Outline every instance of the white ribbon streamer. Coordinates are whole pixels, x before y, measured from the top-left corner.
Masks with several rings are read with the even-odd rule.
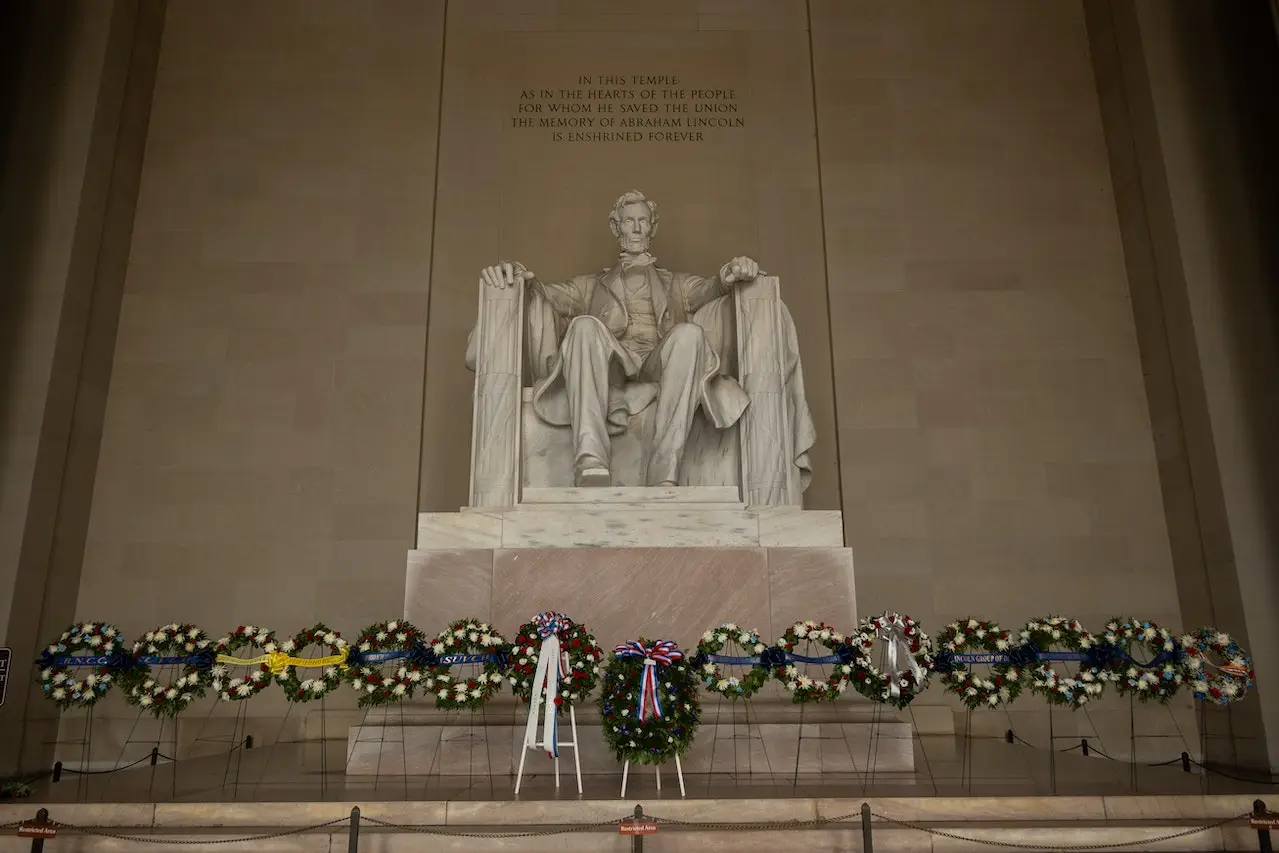
[[[524,748],[544,747],[551,757],[558,758],[557,715],[558,708],[554,700],[558,695],[561,651],[559,637],[553,633],[543,638],[533,682],[532,701],[525,732]],[[537,722],[539,706],[544,701],[545,706],[541,741],[537,736]]]
[[[915,659],[905,635],[904,628],[900,623],[894,621],[887,624],[880,623],[876,632],[877,639],[887,642],[886,673],[888,677],[890,694],[895,698],[901,697],[899,678],[906,672],[900,668],[900,660],[904,657],[909,671],[917,685],[923,682],[924,672]]]

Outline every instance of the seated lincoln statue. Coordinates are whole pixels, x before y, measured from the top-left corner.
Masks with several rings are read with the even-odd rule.
[[[750,372],[742,353],[755,326],[766,327],[763,361],[753,368],[761,394],[772,394],[768,402],[779,415],[759,419],[757,445],[772,444],[772,455],[782,452],[800,493],[808,484],[814,431],[805,395],[796,334],[789,314],[777,298],[768,303],[773,314],[760,316],[750,328],[742,328],[742,307],[734,303],[735,290],[748,288],[763,274],[750,257],[735,257],[709,278],[664,269],[649,251],[658,225],[657,205],[636,190],[619,197],[608,218],[622,252],[608,269],[558,282],[545,282],[518,262],[503,262],[482,270],[480,286],[500,291],[523,286],[523,367],[533,387],[531,407],[542,423],[572,431],[573,482],[580,487],[614,485],[612,440],[626,431],[631,417],[654,406],[643,476],[646,486],[681,486],[681,467],[698,412],[719,432],[736,427],[749,407],[763,405],[739,380]],[[468,344],[467,365],[475,371],[480,334],[473,332]],[[742,445],[745,469],[753,451]]]

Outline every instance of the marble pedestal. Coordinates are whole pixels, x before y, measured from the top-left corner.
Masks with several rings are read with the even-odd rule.
[[[813,618],[851,629],[856,623],[852,553],[843,546],[842,513],[777,506],[747,507],[735,485],[659,488],[523,488],[517,506],[419,515],[417,548],[408,553],[404,617],[431,634],[457,618],[486,618],[507,636],[538,612],[555,609],[589,625],[604,648],[642,636],[671,639],[691,651],[705,630],[728,621],[757,630],[771,642],[797,619]],[[454,741],[465,744],[465,754],[499,762],[500,772],[513,772],[524,720],[488,713],[484,726],[432,718],[415,709],[412,719],[368,719],[351,733],[348,772],[358,774],[409,764],[411,773],[478,772],[467,758],[464,771],[446,771],[458,763],[449,755]],[[767,720],[753,719],[749,741],[770,756],[790,755],[789,763],[849,763],[859,751],[879,756],[868,769],[910,770],[913,764],[909,727],[887,728],[879,716],[874,727],[850,699],[833,718],[813,717],[783,700]],[[595,722],[578,714],[584,773],[601,761],[614,770]],[[719,736],[732,744],[750,728],[743,722],[737,735],[705,727],[685,770],[704,773],[712,769],[709,745]],[[901,749],[865,749],[872,742],[902,741]]]
[[[719,773],[778,778],[801,775],[910,772],[914,769],[914,737],[911,725],[889,709],[874,706],[855,696],[841,704],[799,709],[778,694],[754,700],[748,712],[744,703],[720,702],[716,696],[703,697],[703,722],[693,746],[681,760],[685,774]],[[508,701],[479,714],[443,714],[425,704],[369,714],[361,724],[348,730],[347,776],[514,776],[519,762],[527,706],[515,707]],[[578,735],[583,747],[580,758],[583,775],[616,774],[619,765],[605,747],[594,702],[578,711]],[[525,774],[553,772],[544,752],[536,751],[528,756]],[[564,752],[568,764],[560,769],[572,773],[572,753]],[[567,714],[561,723],[567,734]]]

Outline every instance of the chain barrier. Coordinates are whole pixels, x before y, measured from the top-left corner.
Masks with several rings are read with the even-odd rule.
[[[84,835],[103,837],[135,843],[173,845],[216,845],[269,840],[297,835],[343,824],[347,824],[351,821],[347,815],[323,823],[249,836],[213,839],[201,838],[187,839],[157,838],[152,835],[143,835],[115,832],[99,827],[83,826],[50,820],[50,824],[60,830],[67,830]],[[151,827],[164,832],[164,827]],[[182,828],[174,827],[176,831]]]
[[[620,818],[613,820],[515,832],[477,832],[458,827],[437,825],[400,824],[362,815],[361,820],[365,822],[386,828],[423,834],[483,839],[539,837],[601,830],[606,827],[613,829],[622,823],[631,819],[633,815],[627,814]]]
[[[1067,851],[1107,850],[1155,844],[1192,835],[1222,826],[1249,817],[1251,813],[1247,812],[1219,820],[1212,823],[1153,838],[1145,838],[1122,842],[1108,842],[1080,845],[1047,845],[1024,842],[1014,842],[977,838],[923,825],[888,817],[871,811],[873,817],[890,824],[954,840],[1017,850]]]
[[[1010,849],[1046,851],[1081,851],[1114,849],[1161,843],[1218,828],[1250,816],[1249,812],[1152,838],[1079,845],[1050,845],[979,838],[871,812],[871,817],[888,824],[954,840]],[[321,823],[248,836],[209,839],[204,837],[187,839],[159,838],[152,835],[113,831],[106,828],[51,821],[50,825],[62,830],[134,843],[165,845],[219,845],[272,840],[352,824],[352,817],[346,816]],[[483,839],[528,838],[581,833],[613,828],[634,817],[628,814],[612,820],[520,831],[476,831],[465,828],[436,825],[403,824],[362,815],[361,821],[387,829],[431,835]],[[707,831],[769,831],[814,829],[841,824],[851,829],[862,816],[859,811],[833,817],[804,820],[741,823],[688,821],[651,815],[644,816],[660,825]],[[4,829],[18,828],[23,821],[0,825]]]

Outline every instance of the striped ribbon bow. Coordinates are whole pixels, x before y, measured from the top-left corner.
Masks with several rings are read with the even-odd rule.
[[[562,650],[558,637],[559,633],[568,629],[572,624],[566,616],[550,611],[537,614],[532,620],[542,641],[539,651],[538,662],[533,681],[533,696],[526,727],[524,743],[525,748],[543,748],[552,758],[558,758],[558,707],[555,700],[559,693],[559,682],[567,679],[568,671],[567,653]],[[545,702],[541,740],[536,736],[539,708]]]
[[[641,641],[632,641],[616,646],[614,652],[616,657],[639,657],[643,659],[644,671],[641,686],[637,715],[641,722],[646,721],[650,709],[655,717],[659,718],[663,716],[657,682],[656,671],[658,665],[667,666],[674,662],[682,660],[684,655],[674,641],[660,640],[647,647]]]

